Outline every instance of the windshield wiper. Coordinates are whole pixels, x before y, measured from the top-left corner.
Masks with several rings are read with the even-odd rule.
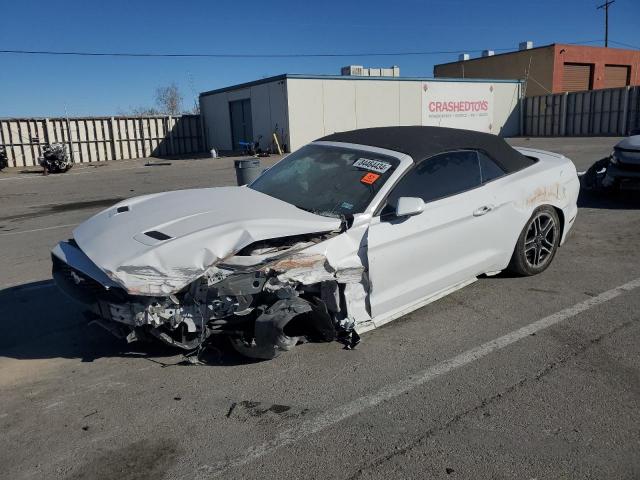
[[[297,205],[294,204],[295,207],[304,211],[305,211],[316,214],[314,213],[317,213],[312,209],[305,207],[304,207]]]
[[[330,218],[340,218],[341,215],[338,213],[330,211],[320,211],[296,205],[293,205],[297,208],[311,213],[317,215]]]

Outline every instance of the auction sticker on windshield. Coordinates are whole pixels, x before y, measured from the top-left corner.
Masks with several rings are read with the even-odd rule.
[[[354,162],[353,167],[361,168],[382,174],[391,168],[391,164],[387,162],[378,160],[364,158],[360,158]]]

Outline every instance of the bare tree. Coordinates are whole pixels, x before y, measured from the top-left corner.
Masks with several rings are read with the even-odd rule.
[[[174,83],[172,83],[165,87],[158,87],[156,90],[156,105],[161,112],[168,115],[179,115],[182,111],[182,102],[183,98],[179,91],[178,86]]]
[[[139,107],[131,108],[129,112],[125,112],[119,113],[122,115],[147,116],[158,116],[164,114],[155,107],[147,107],[141,106]]]

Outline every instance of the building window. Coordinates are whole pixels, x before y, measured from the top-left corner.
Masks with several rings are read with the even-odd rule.
[[[593,72],[594,68],[593,64],[569,63],[564,63],[563,72],[563,91],[578,91],[591,90],[593,87]]]
[[[620,65],[605,65],[604,84],[604,88],[613,88],[626,86],[630,84],[630,66]]]

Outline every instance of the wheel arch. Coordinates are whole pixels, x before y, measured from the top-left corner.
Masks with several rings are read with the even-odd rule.
[[[563,210],[557,206],[549,204],[548,206],[552,207],[556,212],[558,215],[560,222],[560,239],[564,239],[565,219],[565,215]],[[540,205],[543,206],[545,205]]]

